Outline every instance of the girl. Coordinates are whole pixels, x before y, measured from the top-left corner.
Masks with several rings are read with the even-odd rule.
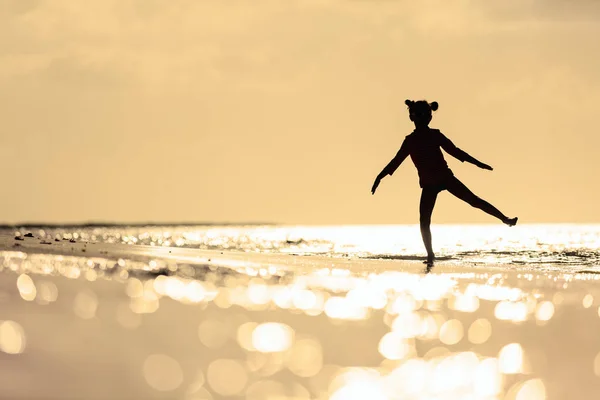
[[[427,253],[427,264],[432,264],[435,258],[432,246],[432,242],[430,229],[431,217],[438,193],[445,190],[474,207],[478,208],[500,220],[510,226],[514,226],[519,218],[509,218],[489,203],[478,197],[453,175],[442,154],[441,148],[462,162],[467,161],[483,169],[492,171],[492,167],[477,160],[456,146],[437,129],[433,129],[428,126],[432,118],[432,111],[436,111],[438,107],[438,102],[429,103],[423,100],[418,101],[406,100],[405,103],[408,107],[411,121],[415,123],[415,130],[407,136],[397,154],[376,178],[371,190],[374,195],[382,178],[388,175],[392,175],[409,154],[418,171],[420,186],[422,190],[420,202],[420,227],[423,240]]]

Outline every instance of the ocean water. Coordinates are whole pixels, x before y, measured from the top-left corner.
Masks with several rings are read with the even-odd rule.
[[[418,225],[379,226],[93,226],[4,228],[0,233],[0,359],[7,353],[12,357],[0,376],[0,398],[93,398],[204,399],[249,398],[360,400],[365,398],[381,400],[411,399],[550,400],[599,398],[600,390],[600,350],[597,333],[600,329],[600,274],[579,272],[599,272],[600,225],[545,225],[508,227],[500,225],[438,225],[433,227],[434,244],[442,263],[455,263],[462,268],[435,269],[427,274],[419,260],[425,256]],[[352,262],[365,259],[403,260],[399,269],[392,262]],[[174,251],[174,247],[223,251],[222,257],[216,252]],[[14,240],[28,232],[31,237]]]
[[[340,226],[226,225],[176,226],[149,225],[145,226],[122,226],[26,227],[10,229],[11,233],[33,232],[36,236],[52,240],[73,239],[89,242],[188,248],[297,255],[323,255],[332,257],[354,259],[358,258],[418,260],[425,256],[418,225]],[[566,224],[525,224],[512,227],[482,224],[478,225],[432,225],[434,249],[439,260],[447,263],[505,265],[557,269],[569,272],[583,268],[589,269],[600,265],[600,225]]]

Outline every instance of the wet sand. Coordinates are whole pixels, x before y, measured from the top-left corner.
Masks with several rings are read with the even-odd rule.
[[[423,264],[417,261],[340,259],[157,247],[42,240],[34,237],[21,240],[5,235],[0,237],[0,378],[0,399],[62,398],[111,399],[217,399],[224,398],[279,399],[589,399],[600,396],[600,287],[596,273],[539,272],[531,266],[472,266],[444,260],[425,275]]]

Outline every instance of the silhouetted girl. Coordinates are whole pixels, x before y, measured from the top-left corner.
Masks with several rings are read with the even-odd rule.
[[[432,247],[432,242],[430,229],[431,217],[438,193],[446,189],[455,196],[473,206],[497,218],[509,226],[515,226],[518,218],[509,218],[489,203],[478,197],[453,175],[442,154],[441,148],[462,162],[467,161],[483,169],[492,170],[492,167],[477,160],[456,146],[437,129],[433,129],[428,126],[432,118],[432,111],[438,110],[438,102],[416,101],[406,100],[405,103],[408,107],[411,121],[415,123],[415,130],[407,136],[397,154],[376,178],[372,188],[372,194],[374,194],[382,178],[393,174],[407,156],[410,156],[418,171],[420,186],[422,190],[420,202],[420,227],[423,240],[428,255],[426,263],[432,264],[435,257]]]

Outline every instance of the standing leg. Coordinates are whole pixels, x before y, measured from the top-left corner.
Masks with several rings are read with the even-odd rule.
[[[419,210],[420,210],[420,228],[422,237],[427,253],[427,264],[433,263],[435,256],[432,247],[432,240],[430,228],[431,221],[431,217],[435,204],[439,190],[429,187],[424,187],[422,191]]]
[[[480,198],[473,193],[461,182],[456,177],[450,180],[447,186],[447,190],[455,196],[474,207],[482,210],[488,214],[497,218],[506,224],[512,226],[516,224],[518,218],[509,218],[488,202]]]

